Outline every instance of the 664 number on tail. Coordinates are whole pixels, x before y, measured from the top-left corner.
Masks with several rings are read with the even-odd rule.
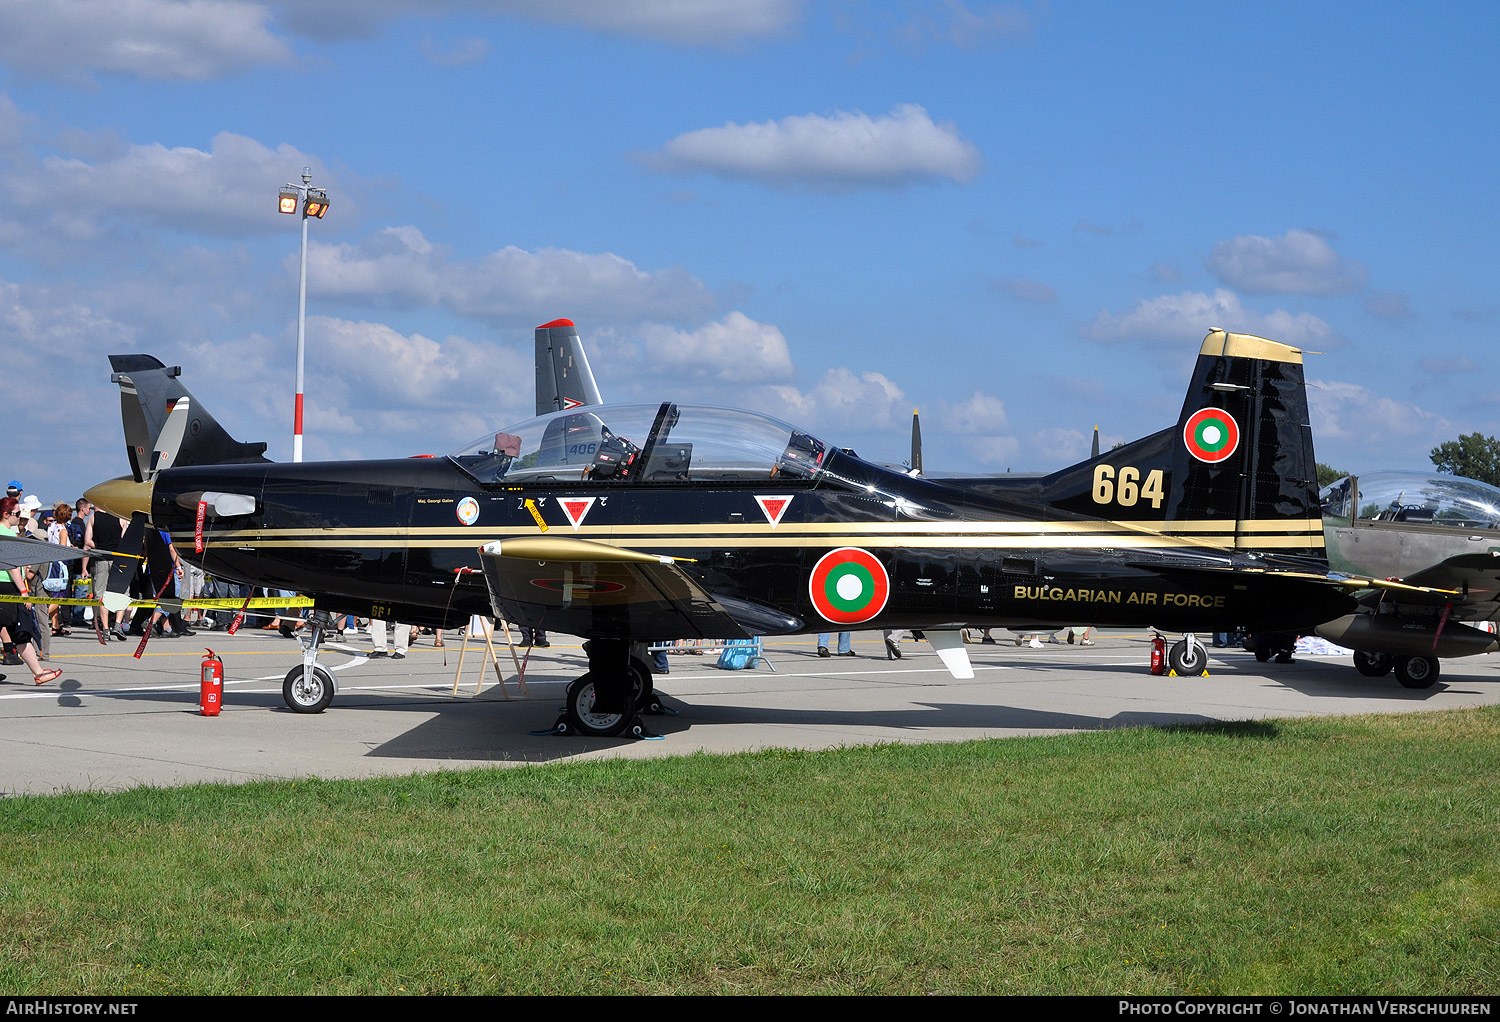
[[[1095,467],[1093,478],[1092,499],[1096,504],[1115,504],[1131,508],[1141,501],[1149,501],[1153,508],[1161,508],[1164,498],[1163,469],[1154,469],[1147,473],[1143,479],[1138,468],[1126,466],[1117,469],[1107,464],[1101,464]]]

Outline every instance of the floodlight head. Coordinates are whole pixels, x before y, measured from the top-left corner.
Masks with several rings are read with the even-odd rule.
[[[322,218],[327,212],[329,204],[325,190],[309,188],[303,215],[318,218]]]
[[[279,192],[279,212],[286,214],[296,214],[299,196],[297,190],[290,188],[282,188]]]

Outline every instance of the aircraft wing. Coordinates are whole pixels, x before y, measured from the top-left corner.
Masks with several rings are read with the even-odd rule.
[[[1446,603],[1453,603],[1452,617],[1462,620],[1493,620],[1500,616],[1500,556],[1484,553],[1469,553],[1452,556],[1401,580],[1408,585],[1447,592],[1445,597],[1412,597],[1403,592],[1393,595],[1398,602],[1412,602],[1440,606]]]
[[[24,537],[0,537],[0,571],[60,560],[66,561],[77,560],[90,556],[87,551]]]
[[[747,638],[752,634],[797,630],[801,622],[769,610],[713,597],[679,562],[671,558],[574,538],[529,537],[492,542],[481,548],[481,561],[494,613],[508,620],[566,633],[592,637]]]

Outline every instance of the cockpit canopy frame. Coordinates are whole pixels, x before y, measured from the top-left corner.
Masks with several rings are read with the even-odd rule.
[[[658,484],[714,483],[813,480],[819,475],[829,448],[824,442],[770,416],[745,410],[664,402],[658,405],[591,405],[538,416],[484,436],[448,455],[448,459],[483,486],[552,485],[583,482],[618,484],[642,482]]]
[[[1384,470],[1340,478],[1321,490],[1320,500],[1324,517],[1366,523],[1391,523],[1480,530],[1489,529],[1500,530],[1500,488],[1472,479],[1442,474]]]

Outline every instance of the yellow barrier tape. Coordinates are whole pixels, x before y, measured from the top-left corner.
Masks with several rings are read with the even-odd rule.
[[[167,598],[160,600],[134,600],[131,607],[167,605],[193,609],[224,609],[237,610],[242,606],[253,609],[296,608],[311,608],[315,603],[310,597],[272,597],[252,598],[247,603],[241,598],[212,598],[179,600]],[[99,599],[55,598],[44,592],[23,597],[18,595],[0,595],[0,602],[71,606],[100,606]]]

